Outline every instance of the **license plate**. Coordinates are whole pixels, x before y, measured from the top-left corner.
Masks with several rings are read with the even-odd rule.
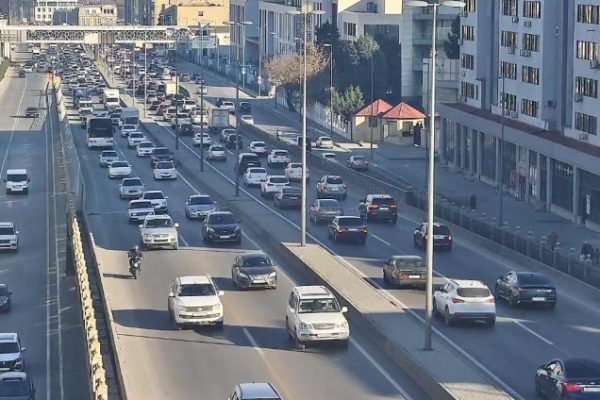
[[[380,210],[383,211],[387,211],[390,209],[387,207],[381,207]]]
[[[300,197],[289,197],[290,200],[296,200]]]
[[[220,238],[223,239],[228,239],[232,236],[230,235],[220,235]]]
[[[253,280],[253,283],[265,283],[267,282],[263,279],[257,279]]]
[[[349,232],[357,232],[360,230],[358,229],[348,229]]]
[[[532,297],[532,301],[546,301],[546,298],[544,297]]]
[[[590,393],[594,392],[595,393],[600,392],[600,387],[584,387],[583,390],[583,392],[587,392]]]
[[[409,279],[419,279],[422,277],[419,275],[409,275]]]
[[[333,191],[339,191],[339,188],[333,187],[330,189]]]

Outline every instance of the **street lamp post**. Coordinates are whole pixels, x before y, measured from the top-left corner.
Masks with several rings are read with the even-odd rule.
[[[370,64],[371,70],[371,88],[370,86],[371,94],[371,104],[370,129],[370,147],[369,158],[372,163],[373,159],[373,137],[374,119],[375,117],[373,112],[374,94],[374,53],[371,53],[371,66]],[[435,15],[434,18],[435,20]]]
[[[330,78],[329,93],[329,97],[330,103],[329,101],[330,111],[330,135],[333,136],[333,114],[334,116],[333,109],[333,92],[334,88],[333,83],[333,44],[331,43],[330,43],[322,45],[325,47],[329,47],[330,51]]]
[[[499,163],[498,161],[499,177],[498,187],[499,189],[499,223],[502,227],[504,222],[503,219],[503,187],[504,181],[503,177],[504,153],[505,110],[505,77],[503,71],[503,76],[498,79],[502,79],[502,95],[500,96],[501,100],[501,143],[499,147]]]
[[[435,157],[435,81],[436,45],[437,16],[438,6],[443,6],[457,8],[464,8],[465,3],[458,1],[445,1],[440,4],[435,3],[431,4],[424,1],[415,0],[407,3],[408,6],[421,8],[428,7],[433,7],[432,48],[431,88],[431,108],[430,129],[428,143],[428,196],[427,219],[427,234],[426,247],[427,269],[426,296],[425,325],[425,337],[424,350],[428,351],[432,350],[432,320],[433,286],[433,233],[434,211]]]
[[[205,82],[203,78],[201,78],[200,87],[200,96],[201,118],[200,131],[201,135],[200,152],[201,156],[200,161],[200,171],[204,171],[204,109],[205,111],[204,104],[204,88]]]

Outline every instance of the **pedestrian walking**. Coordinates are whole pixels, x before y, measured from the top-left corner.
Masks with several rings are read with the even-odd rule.
[[[584,241],[580,253],[580,258],[583,260],[587,259],[591,259],[594,252],[593,246],[587,241]]]
[[[554,251],[558,242],[558,234],[553,230],[549,233],[547,241],[552,251]]]

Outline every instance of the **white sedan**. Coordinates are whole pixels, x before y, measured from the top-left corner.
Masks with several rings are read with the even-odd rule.
[[[241,115],[240,118],[241,122],[245,124],[254,125],[254,120],[252,116],[250,115]]]
[[[154,179],[158,180],[167,179],[177,179],[177,172],[174,165],[172,161],[159,161],[155,166],[153,170]]]
[[[132,169],[130,165],[127,161],[113,161],[109,166],[108,171],[110,179],[127,177],[132,174]]]
[[[328,161],[335,162],[336,160],[336,154],[334,153],[328,152],[324,152],[326,153],[322,153],[321,157]]]
[[[331,138],[327,136],[320,136],[316,141],[316,147],[320,148],[324,148],[333,149],[334,146],[332,138]]]
[[[130,148],[134,148],[138,145],[143,142],[146,142],[147,140],[143,133],[139,132],[132,132],[128,135],[127,140],[129,149]]]
[[[226,150],[223,146],[219,145],[211,145],[208,150],[207,153],[207,158],[210,160],[226,160]]]
[[[198,132],[197,134],[196,132],[193,138],[193,142],[194,146],[198,146],[203,145],[204,147],[208,147],[212,145],[212,140],[210,135],[206,132],[202,133]]]
[[[267,179],[261,183],[261,197],[271,197],[281,189],[281,188],[289,185],[289,180],[286,176],[278,175],[267,176]]]
[[[263,141],[253,141],[249,143],[248,147],[250,152],[258,155],[259,156],[263,156],[267,154],[267,150],[266,143]]]
[[[302,164],[300,163],[289,163],[285,169],[284,173],[286,177],[290,180],[301,180],[302,178]],[[308,182],[309,178],[309,171],[307,167],[306,174],[306,179]]]
[[[269,166],[274,165],[286,165],[291,162],[291,161],[288,150],[275,149],[270,151],[270,153],[267,158],[267,163]]]
[[[143,142],[138,144],[136,148],[136,152],[138,157],[146,157],[151,155],[153,151],[154,147],[154,146],[151,142],[147,141],[148,142]]]
[[[268,174],[265,168],[251,167],[246,170],[243,177],[243,181],[245,186],[259,186],[263,182],[267,180]]]

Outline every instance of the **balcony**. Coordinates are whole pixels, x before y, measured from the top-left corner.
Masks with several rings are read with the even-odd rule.
[[[425,8],[420,8],[413,10],[413,20],[419,20],[423,21],[428,20],[432,20],[433,16],[432,9],[429,7]],[[437,17],[438,21],[445,20],[453,20],[459,15],[459,11],[457,10],[453,12],[448,12],[447,8],[443,8],[438,9],[438,13]]]
[[[428,46],[430,47],[432,43],[432,33],[413,33],[412,37],[413,41],[413,44],[418,45]],[[436,40],[437,45],[439,46],[443,45],[444,41],[445,41],[446,37],[438,34]]]

